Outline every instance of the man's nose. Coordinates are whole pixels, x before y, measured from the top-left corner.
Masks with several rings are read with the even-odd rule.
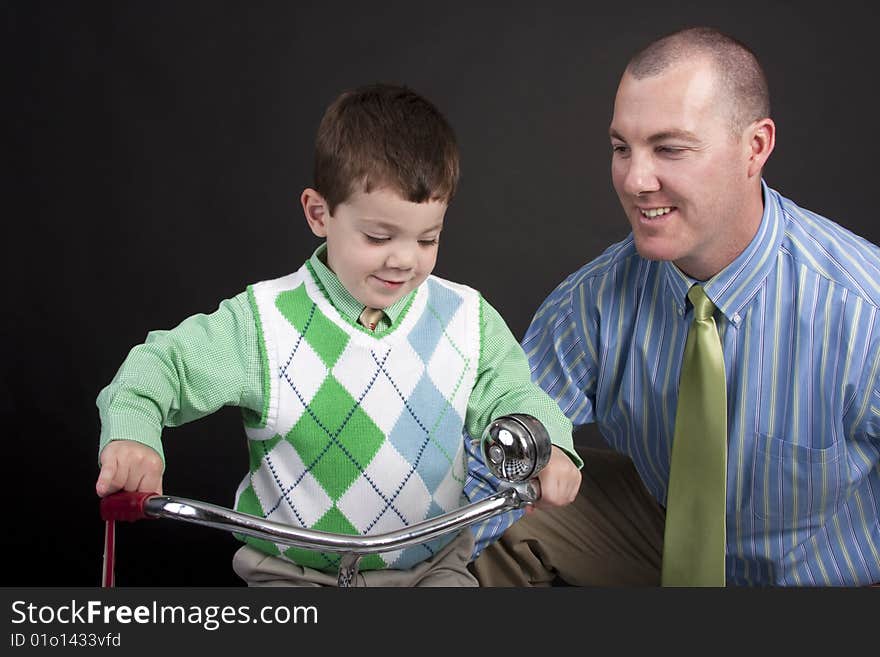
[[[660,187],[660,183],[654,165],[653,158],[647,154],[639,154],[633,153],[630,158],[624,180],[624,188],[627,193],[636,196],[647,193],[659,191]]]

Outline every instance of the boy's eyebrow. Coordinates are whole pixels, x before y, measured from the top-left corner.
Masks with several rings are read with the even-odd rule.
[[[370,219],[369,217],[363,217],[374,227],[383,229],[392,232],[398,230],[398,226],[379,220]],[[443,221],[441,220],[423,231],[423,234],[437,230],[442,229],[443,225]]]

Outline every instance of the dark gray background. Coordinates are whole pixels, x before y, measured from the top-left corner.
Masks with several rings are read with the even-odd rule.
[[[464,160],[461,188],[449,210],[436,273],[481,289],[520,338],[540,301],[565,276],[629,232],[610,183],[607,129],[616,83],[629,55],[655,37],[687,25],[712,24],[747,42],[763,60],[769,79],[779,141],[764,175],[770,186],[877,243],[880,233],[876,220],[877,92],[876,10],[863,3],[822,3],[821,11],[793,2],[639,2],[591,3],[239,2],[3,2],[6,19],[8,190],[3,206],[4,279],[2,417],[12,482],[5,490],[4,544],[10,550],[3,585],[98,585],[103,533],[93,489],[99,426],[94,400],[128,352],[150,329],[171,327],[190,314],[209,311],[249,283],[294,271],[316,246],[297,203],[302,188],[310,184],[313,135],[325,106],[343,89],[375,81],[406,83],[438,104],[457,132]],[[160,521],[120,527],[118,584],[122,586],[238,584],[228,564],[236,541],[214,530]],[[208,419],[166,432],[166,493],[229,505],[247,461],[237,410],[225,409]],[[597,437],[587,429],[577,439],[592,442]]]

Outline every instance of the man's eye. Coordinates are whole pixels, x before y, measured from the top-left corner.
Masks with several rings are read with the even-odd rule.
[[[367,241],[374,244],[380,244],[388,241],[391,238],[385,237],[380,237],[374,236],[367,234],[365,234]]]
[[[616,145],[612,145],[612,149],[613,153],[617,153],[622,154],[626,153],[629,150],[627,146],[618,144]]]
[[[683,153],[685,149],[675,147],[665,146],[660,146],[656,149],[660,154],[671,155],[679,155]]]

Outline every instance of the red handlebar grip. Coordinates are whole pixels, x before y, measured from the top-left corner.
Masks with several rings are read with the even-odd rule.
[[[100,508],[101,518],[106,521],[134,521],[147,518],[144,511],[145,503],[150,499],[158,496],[158,493],[144,492],[127,492],[123,491],[106,496],[100,500]]]

